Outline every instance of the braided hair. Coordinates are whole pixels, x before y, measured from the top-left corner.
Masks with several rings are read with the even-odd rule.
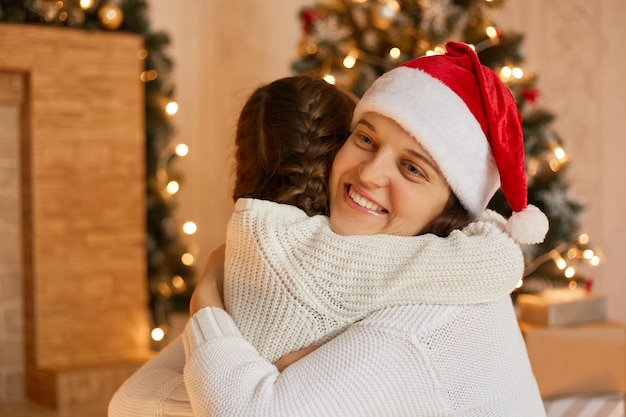
[[[328,180],[333,158],[350,133],[350,124],[355,103],[352,97],[321,79],[305,75],[299,75],[280,79],[260,87],[249,97],[240,114],[235,141],[237,166],[235,187],[233,194],[234,200],[244,197],[262,199],[297,206],[309,215],[329,214],[328,191]]]

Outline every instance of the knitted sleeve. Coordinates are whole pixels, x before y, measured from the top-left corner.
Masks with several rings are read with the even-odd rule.
[[[241,337],[228,314],[221,309],[207,308],[198,311],[188,323],[183,335],[186,358],[184,377],[195,416],[305,417],[310,416],[379,417],[408,415],[418,417],[453,415],[460,417],[493,416],[524,417],[545,415],[519,330],[512,310],[506,315],[503,309],[510,300],[499,302],[465,306],[426,305],[394,307],[378,311],[279,373],[277,369],[259,355],[251,344]]]
[[[108,417],[192,417],[193,414],[183,379],[183,371],[185,363],[185,354],[181,337],[177,337],[174,341],[136,371],[116,392],[109,403],[108,412]]]
[[[184,332],[185,350],[187,357],[184,376],[195,417],[247,416],[254,417],[340,416],[349,417],[413,415],[418,416],[436,415],[431,411],[442,409],[441,397],[436,391],[438,385],[432,372],[428,372],[427,358],[414,353],[409,345],[384,334],[348,332],[287,368],[281,373],[257,353],[253,346],[237,334],[227,313],[216,308],[206,308],[196,313]],[[419,392],[421,397],[432,409],[422,414],[410,409],[418,400],[409,400]]]
[[[493,212],[488,212],[461,231],[455,231],[445,239],[430,234],[412,237],[384,235],[362,236],[341,236],[332,232],[325,216],[310,217],[295,207],[261,200],[241,199],[236,203],[227,234],[224,291],[226,307],[246,339],[254,345],[263,356],[273,362],[287,353],[315,343],[323,343],[356,321],[381,308],[397,305],[417,303],[444,304],[471,304],[491,301],[511,293],[522,276],[524,264],[520,248],[503,230],[504,218]]]

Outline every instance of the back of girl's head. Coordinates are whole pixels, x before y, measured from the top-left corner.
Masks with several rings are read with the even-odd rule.
[[[259,88],[249,97],[240,114],[235,141],[236,147],[236,180],[233,195],[234,200],[245,197],[269,200],[297,206],[310,215],[328,214],[328,177],[334,156],[350,133],[350,124],[355,104],[355,100],[345,93],[321,79],[302,75],[279,79]]]

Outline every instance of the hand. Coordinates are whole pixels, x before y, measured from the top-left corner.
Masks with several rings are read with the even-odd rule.
[[[223,301],[223,285],[224,269],[225,245],[221,245],[211,253],[208,260],[203,273],[192,295],[190,302],[190,315],[194,314],[199,310],[206,307],[215,307],[225,309]]]
[[[284,369],[298,360],[304,357],[318,348],[318,346],[310,346],[297,351],[292,352],[287,354],[278,360],[275,365],[281,373]]]

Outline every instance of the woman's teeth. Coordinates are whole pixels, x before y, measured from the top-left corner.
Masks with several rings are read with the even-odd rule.
[[[372,202],[366,199],[352,190],[351,186],[348,193],[350,197],[354,202],[360,206],[372,211],[381,211],[384,209],[383,208]]]

